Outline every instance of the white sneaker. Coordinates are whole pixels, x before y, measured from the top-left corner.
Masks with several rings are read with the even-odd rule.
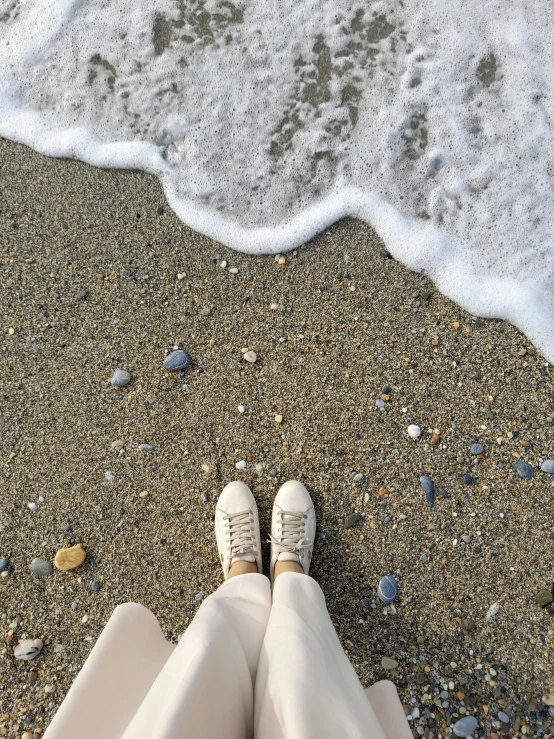
[[[306,575],[308,574],[312,556],[316,530],[315,513],[312,500],[304,485],[296,481],[288,481],[280,488],[274,502],[272,517],[271,538],[271,580],[274,581],[274,569],[277,561],[294,561],[301,565]]]
[[[224,580],[228,579],[230,566],[239,560],[256,563],[258,573],[262,573],[261,545],[258,514],[256,502],[249,488],[239,480],[228,484],[221,493],[216,505],[215,526],[218,550],[224,574]]]

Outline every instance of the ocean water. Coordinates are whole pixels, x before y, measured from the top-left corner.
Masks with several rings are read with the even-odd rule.
[[[355,2],[351,0],[236,0],[0,0],[0,134],[52,156],[75,157],[98,166],[139,168],[159,176],[170,206],[187,225],[243,252],[274,253],[294,248],[346,214],[369,221],[398,260],[432,278],[439,290],[476,315],[504,318],[515,324],[554,362],[554,12],[551,0],[390,0],[386,2]]]

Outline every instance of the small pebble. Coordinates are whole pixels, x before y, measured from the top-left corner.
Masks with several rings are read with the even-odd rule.
[[[419,438],[421,434],[421,430],[420,427],[414,424],[410,424],[412,425],[409,425],[407,431],[410,437],[415,440],[415,439]]]
[[[40,558],[34,558],[31,563],[31,569],[34,575],[38,577],[51,574],[53,570],[52,564],[48,561],[44,559]]]
[[[222,269],[226,269],[227,267],[227,261],[225,260],[223,260],[220,265]]]
[[[361,473],[354,473],[353,476],[353,480],[356,482],[361,482],[363,479],[363,474]]]
[[[242,414],[245,412],[245,407],[243,405],[239,405],[237,408],[238,412]]]
[[[398,667],[398,663],[395,659],[391,658],[385,656],[385,657],[382,658],[381,662],[383,669],[390,671],[390,670],[394,670]]]
[[[398,585],[394,577],[390,575],[384,575],[379,582],[377,593],[382,602],[387,604],[392,602],[396,598],[398,591]]]
[[[471,475],[467,474],[464,474],[462,479],[465,485],[470,485],[473,483],[473,479]]]
[[[483,446],[477,443],[472,445],[470,449],[470,453],[473,455],[478,455],[482,453],[483,451]]]
[[[538,593],[536,598],[537,604],[541,607],[545,607],[549,605],[554,602],[554,598],[552,588],[542,588]]]
[[[122,449],[125,443],[121,440],[116,440],[111,443],[111,448],[116,451],[118,451]]]
[[[486,620],[488,621],[490,620],[499,612],[500,608],[500,604],[498,603],[493,603],[488,610],[486,616]]]
[[[200,602],[203,600],[203,597],[201,593],[197,593],[195,596],[195,601]]]
[[[426,475],[422,475],[420,478],[420,482],[425,495],[426,500],[430,507],[434,506],[435,498],[434,483],[430,477]]]
[[[281,424],[283,420],[283,416],[279,414],[278,413],[275,417],[275,423],[277,424]]]
[[[347,529],[351,528],[361,521],[363,518],[360,513],[354,512],[346,517],[345,526]]]
[[[104,476],[107,481],[112,482],[114,481],[115,477],[115,476],[112,472],[108,471],[106,471]]]
[[[554,474],[554,460],[546,460],[542,463],[541,467],[541,471],[550,474]]]
[[[248,362],[251,363],[255,363],[257,359],[257,353],[251,350],[249,350],[243,354],[243,359]]]
[[[19,641],[19,644],[14,649],[14,654],[15,658],[20,660],[29,661],[37,657],[43,646],[43,641],[40,639],[25,639]]]
[[[276,469],[274,468],[272,468],[269,473],[272,477],[276,477],[278,473]]]
[[[472,539],[471,535],[467,535],[467,534],[461,537],[464,542],[468,544],[471,543]]]
[[[534,471],[532,466],[526,462],[522,460],[517,460],[514,465],[515,470],[521,479],[530,480],[534,477]]]
[[[86,557],[86,552],[81,544],[78,544],[69,548],[62,548],[58,550],[54,559],[54,564],[57,569],[64,571],[76,568],[82,564]]]
[[[508,715],[502,711],[499,711],[498,715],[498,719],[503,723],[507,724],[511,721]]]
[[[239,460],[235,465],[236,469],[241,470],[246,468],[247,464],[245,460]]]
[[[188,367],[191,363],[191,358],[184,350],[175,350],[165,357],[163,364],[164,368],[169,371],[181,371]]]
[[[151,445],[142,443],[144,444],[142,444],[139,445],[138,450],[142,452],[153,451],[153,447]]]
[[[7,570],[9,562],[8,561],[6,558],[0,558],[0,572]]]
[[[462,737],[466,738],[471,736],[476,729],[478,725],[477,720],[472,716],[464,716],[455,723],[453,727],[454,734],[458,737]]]
[[[386,385],[382,388],[381,393],[383,394],[390,395],[391,393],[391,387],[387,385]]]
[[[100,584],[98,582],[94,581],[91,585],[90,588],[91,592],[98,592],[100,588]]]
[[[118,369],[113,374],[110,381],[112,386],[117,387],[124,387],[128,385],[131,380],[131,376],[130,373],[124,370]]]
[[[384,410],[385,408],[385,402],[381,399],[377,399],[376,401],[376,405],[380,410]]]
[[[208,496],[206,492],[202,492],[201,495],[201,499],[204,503],[208,502]]]
[[[229,272],[234,275],[238,274],[238,268],[234,267],[233,267],[229,269]]]

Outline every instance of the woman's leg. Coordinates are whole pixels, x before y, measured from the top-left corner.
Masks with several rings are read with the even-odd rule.
[[[308,574],[315,533],[315,521],[312,502],[305,488],[300,483],[292,482],[281,487],[275,502],[272,524],[272,567],[275,578],[272,608],[260,656],[255,695],[255,735],[257,739],[387,739],[403,739],[403,733],[388,734],[387,727],[381,725],[352,666],[344,653],[328,613],[323,594],[319,586]],[[412,736],[397,697],[394,712],[399,718],[408,738]]]
[[[174,739],[184,737],[250,739],[253,734],[253,693],[259,656],[271,605],[270,583],[262,574],[254,574],[261,566],[258,520],[255,502],[248,488],[240,483],[232,483],[221,494],[216,511],[216,528],[218,547],[226,581],[217,591],[206,599],[176,647],[166,641],[154,616],[140,605],[128,604],[116,610],[48,730],[45,739],[156,739]]]

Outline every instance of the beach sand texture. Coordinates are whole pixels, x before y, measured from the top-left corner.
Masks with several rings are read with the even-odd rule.
[[[554,717],[542,697],[553,691],[554,611],[537,605],[537,592],[553,587],[554,478],[539,470],[543,460],[553,458],[553,370],[520,332],[505,322],[473,318],[436,292],[429,280],[381,254],[384,245],[363,222],[340,221],[279,264],[274,257],[241,255],[189,230],[167,207],[158,180],[143,173],[96,169],[79,162],[49,159],[21,146],[0,140],[0,348],[0,555],[10,563],[0,580],[0,736],[15,737],[45,729],[115,606],[126,601],[142,602],[157,615],[168,638],[175,641],[222,578],[213,533],[214,504],[222,487],[233,478],[246,481],[256,496],[266,540],[273,496],[286,479],[301,479],[313,496],[319,520],[312,575],[320,582],[342,644],[364,685],[387,676],[395,681],[416,735],[448,736],[449,726],[466,714],[476,715],[483,736],[554,735]],[[33,557],[52,561],[59,548],[81,543],[88,556],[79,568],[36,577],[30,572]],[[23,637],[44,639],[44,649],[33,662],[15,661],[12,648]],[[165,372],[162,359],[175,345],[190,353],[193,363],[183,374]],[[399,581],[399,597],[388,610],[377,598],[377,583],[387,573]],[[436,485],[436,505],[427,506],[419,476],[429,475]],[[115,369],[127,370],[133,379],[125,389],[110,386]],[[513,466],[521,458],[535,469],[532,481],[521,480]],[[256,363],[242,361],[243,347],[257,352]],[[409,423],[422,427],[417,441],[406,433]],[[393,670],[383,668],[383,656],[399,663]],[[479,458],[469,450],[476,442],[484,447]],[[487,610],[497,602],[499,613],[487,620]],[[388,385],[383,411],[375,405]],[[349,528],[353,512],[363,517]]]

